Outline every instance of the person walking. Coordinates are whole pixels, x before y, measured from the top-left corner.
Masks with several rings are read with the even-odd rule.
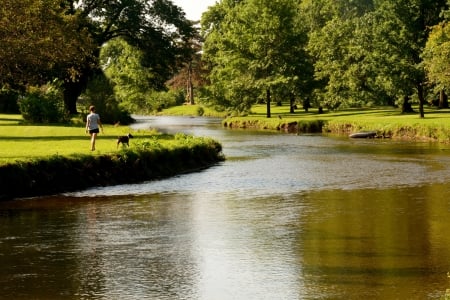
[[[95,151],[95,144],[97,135],[100,131],[100,127],[101,129],[103,134],[103,126],[101,122],[100,117],[95,111],[95,106],[91,105],[89,108],[90,113],[88,114],[86,124],[86,133],[89,133],[91,137],[91,151]]]

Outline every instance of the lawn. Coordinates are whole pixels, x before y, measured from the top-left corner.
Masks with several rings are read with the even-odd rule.
[[[418,114],[401,114],[399,110],[390,107],[340,110],[332,112],[326,111],[322,114],[318,114],[316,109],[312,109],[307,113],[298,108],[294,114],[289,113],[289,105],[271,106],[271,118],[266,118],[266,106],[262,104],[253,106],[251,114],[244,117],[227,118],[224,122],[254,122],[258,128],[273,129],[279,128],[280,124],[292,122],[309,122],[317,120],[324,120],[332,131],[337,132],[350,125],[352,131],[363,130],[372,130],[397,136],[404,135],[419,139],[423,138],[450,143],[450,109],[440,110],[428,107],[425,112],[425,118],[421,119]],[[18,160],[56,155],[90,154],[90,137],[86,134],[84,125],[75,126],[35,125],[23,125],[21,115],[0,114],[0,163],[12,162]],[[127,134],[131,129],[127,126],[104,125],[104,133],[99,134],[94,155],[113,153],[117,151],[116,141],[117,136]],[[184,105],[164,110],[162,114],[179,115],[197,115],[200,105]],[[147,138],[157,138],[157,133],[146,131],[133,132],[134,138],[130,144],[134,144]],[[205,115],[219,116],[219,114],[207,108],[203,108]]]
[[[77,126],[49,125],[23,125],[21,115],[12,115],[0,114],[0,163],[12,162],[18,160],[56,155],[90,154],[90,136],[86,134],[84,125]],[[121,126],[117,127],[110,125],[104,125],[104,133],[100,133],[97,140],[94,155],[111,153],[117,151],[116,141],[118,136],[126,134],[131,130],[128,126]],[[133,131],[136,140],[146,137],[152,136],[155,132],[137,132]]]
[[[332,111],[326,111],[322,114],[318,114],[317,109],[310,109],[309,113],[301,109],[297,109],[295,113],[289,113],[289,105],[275,106],[271,106],[271,118],[266,118],[266,105],[262,104],[253,106],[250,114],[243,117],[229,117],[223,121],[224,125],[236,128],[246,128],[250,127],[264,129],[278,130],[285,124],[296,122],[307,127],[309,122],[311,124],[320,120],[325,126],[325,130],[334,133],[338,133],[347,134],[351,132],[364,131],[376,131],[379,135],[388,136],[395,138],[405,138],[414,140],[435,141],[450,143],[450,109],[425,108],[425,118],[420,118],[418,113],[404,114],[398,109],[390,107],[347,109]]]

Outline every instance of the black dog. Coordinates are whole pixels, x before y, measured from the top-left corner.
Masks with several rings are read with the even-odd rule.
[[[129,139],[134,137],[129,133],[128,135],[123,136],[119,136],[117,140],[117,149],[119,145],[121,142],[124,146],[125,145],[129,146]]]

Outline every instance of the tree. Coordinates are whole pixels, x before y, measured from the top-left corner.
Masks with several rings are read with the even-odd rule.
[[[68,9],[60,5],[61,1],[57,0],[3,0],[0,9],[0,86],[7,86],[11,88],[23,90],[27,85],[41,85],[51,81],[55,78],[68,79],[77,76],[77,68],[72,68],[90,57],[94,48],[93,42],[84,30],[79,30],[79,24],[80,20],[76,14],[70,14]]]
[[[380,34],[375,35],[375,40],[378,44],[377,53],[384,53],[383,58],[380,62],[387,66],[382,70],[384,75],[390,79],[392,84],[399,88],[403,87],[403,95],[405,100],[415,91],[419,101],[419,105],[420,117],[424,117],[425,92],[426,79],[422,61],[422,56],[428,36],[431,27],[439,23],[441,19],[441,13],[446,7],[446,0],[437,0],[393,1],[384,1],[379,8],[380,13],[379,18],[382,25]]]
[[[427,73],[427,76],[431,83],[440,94],[439,101],[439,108],[448,107],[448,102],[446,102],[446,96],[445,92],[450,86],[450,64],[448,58],[450,55],[450,25],[445,21],[433,27],[426,44],[423,56],[424,66]]]
[[[129,110],[136,112],[146,105],[146,99],[148,95],[153,89],[151,82],[156,75],[147,68],[143,67],[141,63],[144,55],[142,51],[130,45],[124,40],[120,38],[116,38],[109,41],[102,49],[100,55],[100,64],[106,76],[111,82],[113,86],[114,93],[119,102]]]
[[[194,53],[191,57],[191,59],[183,64],[183,66],[177,74],[167,82],[167,85],[172,88],[179,90],[185,90],[186,102],[190,104],[195,104],[195,89],[206,85],[206,81],[207,71],[202,60],[202,49],[203,41],[200,35],[196,34],[190,41],[191,47]]]
[[[296,2],[287,0],[273,1],[266,0],[262,1],[251,0],[247,1],[225,1],[211,8],[204,16],[201,26],[205,28],[205,36],[204,57],[211,69],[210,77],[212,94],[219,104],[240,111],[246,111],[259,98],[265,98],[267,105],[267,117],[270,117],[270,105],[272,95],[286,91],[298,94],[311,78],[311,67],[308,56],[305,51],[306,39],[306,32],[298,14],[298,6]]]
[[[89,31],[98,49],[93,53],[94,60],[87,57],[84,65],[80,66],[79,76],[72,80],[65,82],[65,102],[68,110],[72,113],[76,112],[76,100],[86,85],[90,77],[100,70],[98,62],[101,47],[110,40],[121,37],[129,44],[143,53],[141,64],[149,70],[153,75],[150,82],[154,89],[165,89],[164,84],[177,70],[181,62],[187,60],[192,53],[190,48],[186,46],[194,31],[191,21],[187,20],[181,9],[168,0],[125,0],[115,1],[111,0],[101,1],[92,0],[88,1],[76,1],[76,6],[71,0],[66,0],[71,6],[75,14],[79,14],[84,21],[81,28]]]
[[[305,7],[310,14],[318,14],[319,24],[313,23],[309,48],[316,59],[315,64],[317,78],[326,82],[324,97],[335,107],[341,104],[348,105],[361,104],[366,102],[393,104],[393,99],[399,98],[408,99],[413,93],[415,88],[420,107],[421,117],[423,116],[425,74],[423,69],[421,57],[429,31],[429,26],[439,23],[441,11],[445,8],[445,1],[420,0],[346,1],[339,2],[323,0]],[[321,3],[324,7],[325,14],[316,8]]]

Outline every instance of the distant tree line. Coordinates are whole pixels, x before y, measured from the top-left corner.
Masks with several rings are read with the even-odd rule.
[[[246,111],[258,99],[263,99],[269,106],[271,99],[301,99],[317,106],[333,109],[344,107],[357,107],[365,105],[400,105],[404,112],[412,111],[411,102],[419,103],[419,114],[424,117],[424,104],[441,95],[437,105],[443,107],[447,105],[445,92],[450,86],[450,56],[448,14],[449,1],[445,0],[285,0],[222,0],[208,10],[202,17],[202,33],[205,40],[203,57],[210,71],[209,77],[210,83],[209,90],[213,104],[239,111]]]
[[[129,112],[146,113],[185,102],[194,103],[194,91],[202,103],[235,112],[247,112],[255,102],[267,103],[267,117],[273,102],[289,101],[292,113],[296,106],[336,109],[340,108],[385,105],[400,106],[404,112],[413,112],[412,102],[418,104],[420,116],[424,117],[424,105],[431,103],[441,108],[448,107],[447,90],[450,85],[449,0],[219,0],[203,14],[199,29],[193,21],[187,20],[183,11],[169,0],[3,0],[0,10],[0,111],[20,110],[33,121],[56,121],[47,114],[55,114],[65,119],[90,103],[96,104],[107,121],[124,123],[129,119]]]
[[[108,0],[3,0],[0,9],[0,84],[2,99],[11,97],[11,91],[24,96],[30,87],[40,87],[56,83],[61,90],[64,105],[63,111],[72,114],[77,113],[77,103],[80,99],[92,97],[92,91],[96,89],[90,83],[109,85],[110,91],[114,91],[114,82],[104,79],[104,68],[101,64],[101,50],[106,45],[120,39],[139,54],[135,56],[141,69],[147,73],[140,81],[146,81],[144,88],[159,90],[165,89],[165,82],[176,74],[183,62],[188,61],[193,53],[189,43],[195,31],[192,22],[186,19],[183,11],[168,0],[122,0],[118,1]],[[117,100],[114,95],[104,95],[110,97],[105,106],[116,109],[120,103],[110,104]],[[79,97],[87,90],[91,91],[91,96]],[[131,74],[121,74],[126,77]]]

